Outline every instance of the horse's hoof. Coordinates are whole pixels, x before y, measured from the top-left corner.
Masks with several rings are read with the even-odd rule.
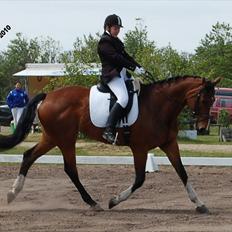
[[[110,199],[109,204],[109,209],[110,209],[117,205],[118,204],[116,200],[116,197],[114,197]]]
[[[8,204],[12,202],[15,198],[16,196],[14,192],[10,191],[9,191],[7,195],[7,202]]]
[[[104,209],[98,204],[95,205],[90,207],[90,209],[97,212],[104,211]]]
[[[208,214],[209,212],[208,208],[204,205],[201,206],[196,208],[196,211],[199,213],[204,214]]]

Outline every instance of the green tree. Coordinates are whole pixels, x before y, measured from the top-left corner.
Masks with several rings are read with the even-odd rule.
[[[38,47],[36,44],[35,40],[31,40],[28,42],[26,38],[23,37],[21,33],[17,33],[15,39],[11,40],[7,48],[7,50],[1,53],[0,77],[2,83],[3,81],[4,83],[1,87],[1,99],[4,101],[8,92],[12,87],[13,84],[12,75],[17,72],[25,68],[25,64],[30,62],[34,62],[36,58],[38,55]]]
[[[60,50],[59,43],[53,40],[52,38],[48,37],[45,39],[38,39],[37,37],[33,39],[28,39],[23,36],[22,33],[17,33],[15,39],[11,40],[6,50],[0,53],[0,82],[1,86],[0,95],[1,100],[5,100],[8,91],[12,88],[14,79],[12,79],[13,74],[24,69],[26,63],[51,62],[56,62],[60,56]]]
[[[153,51],[154,51],[155,47],[155,45],[154,41],[149,41],[148,37],[148,33],[146,25],[145,27],[140,26],[140,27],[135,26],[134,30],[130,30],[125,34],[124,39],[124,43],[127,51],[132,57],[136,58],[144,49],[148,49],[148,48]]]
[[[101,35],[98,33],[94,36],[90,34],[87,36],[84,35],[83,39],[77,37],[77,38],[73,45],[73,51],[66,52],[61,55],[61,60],[66,64],[66,68],[67,76],[64,78],[53,78],[48,86],[46,86],[45,91],[50,91],[57,88],[65,86],[81,85],[84,86],[89,87],[97,83],[99,80],[98,76],[94,75],[88,75],[82,74],[87,70],[95,69],[100,62],[97,52],[97,45]]]
[[[148,39],[148,34],[147,27],[141,24],[135,27],[135,29],[129,31],[125,34],[124,41],[126,49],[130,55],[134,58],[147,70],[152,74],[154,80],[167,78],[173,76],[189,74],[193,73],[192,63],[191,59],[191,55],[187,53],[178,53],[177,50],[173,49],[170,44],[166,47],[160,48],[160,49],[155,46],[155,42]]]
[[[39,54],[39,47],[36,41],[37,40],[32,39],[29,41],[24,37],[23,37],[21,33],[17,33],[15,39],[11,40],[8,46],[6,51],[2,53],[5,55],[5,60],[7,64],[11,68],[11,72],[16,72],[25,68],[25,63],[28,63],[35,62]]]
[[[98,33],[94,36],[90,34],[88,36],[84,36],[83,40],[78,37],[74,43],[73,60],[69,66],[67,68],[69,75],[74,76],[81,76],[82,72],[83,72],[87,69],[89,69],[93,68],[98,64],[100,63],[99,57],[97,51],[97,45],[100,38],[100,34]],[[78,83],[80,83],[80,80],[77,80]]]
[[[95,69],[100,62],[97,52],[97,45],[100,38],[100,34],[96,32],[95,36],[90,34],[87,36],[84,35],[83,39],[77,37],[77,38],[73,45],[73,51],[64,53],[62,56],[62,59],[66,64],[67,77],[65,78],[54,79],[51,83],[46,89],[49,90],[59,87],[63,86],[80,85],[90,87],[98,82],[98,76],[94,75],[82,75],[86,70]]]
[[[222,109],[221,111],[220,109],[218,120],[218,124],[220,124],[224,127],[227,127],[227,129],[230,125],[230,115],[228,111],[224,109]]]
[[[5,64],[5,60],[4,55],[3,53],[0,53],[0,101],[5,101],[6,96],[8,92],[10,83],[8,82],[10,81],[6,75],[4,74],[7,72]]]
[[[124,37],[124,42],[126,50],[130,55],[148,71],[155,77],[157,78],[159,71],[158,72],[157,59],[157,49],[154,41],[150,41],[148,38],[148,34],[147,27],[141,24],[137,25],[136,25],[134,29],[127,32]]]
[[[90,34],[87,36],[84,35],[84,36],[83,40],[78,37],[74,43],[74,48],[73,55],[75,64],[76,63],[82,64],[99,63],[100,61],[97,52],[97,45],[100,38],[100,34],[98,33],[94,36],[91,34]]]
[[[44,63],[56,63],[60,61],[61,57],[61,52],[62,48],[59,41],[57,41],[52,38],[48,36],[46,37],[39,37],[41,38],[36,37],[35,40],[38,46],[39,50],[39,52],[37,58],[37,62]]]
[[[180,131],[181,130],[187,130],[191,129],[191,131],[194,127],[194,121],[193,116],[191,110],[187,107],[185,107],[178,116],[178,122]]]
[[[195,69],[199,74],[208,78],[213,79],[221,75],[224,79],[220,84],[224,86],[232,86],[232,67],[231,63],[232,57],[232,28],[229,24],[216,22],[216,24],[212,26],[212,29],[209,34],[206,34],[205,38],[201,40],[200,46],[196,48],[196,53],[193,58],[193,61],[195,65]]]
[[[159,57],[160,55],[159,64],[159,75],[161,79],[164,79],[170,77],[182,75],[192,74],[190,59],[190,55],[186,53],[178,53],[178,51],[172,48],[170,44],[168,46],[163,48],[159,49]]]

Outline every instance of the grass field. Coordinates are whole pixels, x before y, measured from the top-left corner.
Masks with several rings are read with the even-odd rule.
[[[76,154],[81,155],[119,155],[126,156],[131,155],[131,150],[127,147],[123,147],[107,145],[102,143],[97,143],[94,141],[87,139],[83,139],[79,141],[79,145],[76,149]],[[219,142],[218,132],[216,128],[212,128],[210,135],[198,136],[196,140],[182,139],[178,139],[179,144],[205,144],[212,145],[210,144],[217,145],[232,145],[232,142]],[[181,156],[208,157],[232,157],[232,153],[231,150],[227,151],[211,151],[213,150],[207,151],[197,151],[193,150],[180,150]],[[15,148],[0,152],[6,154],[22,154],[31,147],[19,145],[15,147]],[[30,134],[25,140],[25,142],[38,142],[40,137],[39,132],[34,134]],[[54,148],[46,154],[53,155],[60,155],[61,153],[58,148]],[[154,152],[158,156],[166,156],[160,149],[155,149],[149,152]],[[4,134],[8,134],[7,132]]]

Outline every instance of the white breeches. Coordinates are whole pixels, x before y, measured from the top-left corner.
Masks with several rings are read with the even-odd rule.
[[[124,109],[127,106],[128,100],[129,99],[126,86],[125,81],[126,80],[128,79],[126,75],[126,70],[127,69],[123,68],[120,74],[121,77],[115,77],[107,84],[113,93],[116,95],[117,99],[117,103],[119,103]]]
[[[14,107],[16,108],[12,108],[11,111],[13,116],[14,126],[16,127],[21,116],[24,109],[24,107]]]

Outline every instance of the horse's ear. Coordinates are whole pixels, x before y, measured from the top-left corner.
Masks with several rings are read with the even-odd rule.
[[[212,81],[212,83],[215,87],[223,78],[221,77],[217,77],[216,79]]]

